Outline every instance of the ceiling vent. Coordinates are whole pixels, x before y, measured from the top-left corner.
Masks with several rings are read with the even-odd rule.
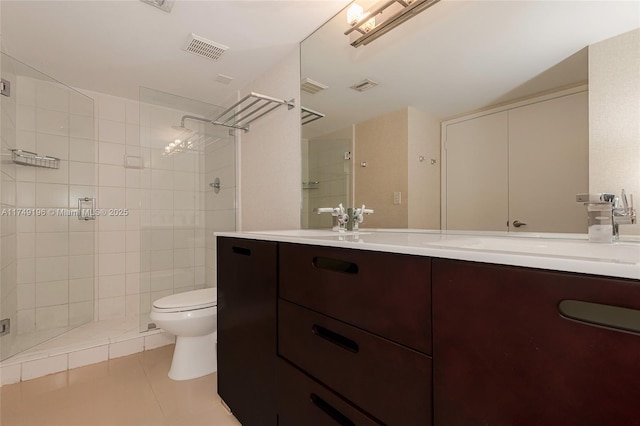
[[[233,77],[226,75],[222,74],[218,74],[216,78],[215,77],[215,81],[224,84],[230,84],[233,79]]]
[[[351,86],[349,87],[352,89],[361,92],[372,88],[380,84],[376,82],[369,79],[366,79],[362,81]]]
[[[216,61],[219,60],[222,55],[229,47],[206,39],[195,34],[191,34],[184,48],[188,52]]]
[[[324,90],[328,88],[329,87],[325,85],[311,79],[307,77],[308,78],[304,78],[301,82],[301,90],[305,92],[310,94],[314,94],[320,91]]]

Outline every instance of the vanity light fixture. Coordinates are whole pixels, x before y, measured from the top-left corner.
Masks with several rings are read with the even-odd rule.
[[[435,4],[441,0],[382,0],[375,4],[366,12],[358,12],[363,9],[355,3],[351,5],[347,11],[347,17],[348,23],[351,27],[344,34],[350,36],[350,44],[354,47],[358,47],[362,45],[366,45],[414,16]],[[360,19],[355,17],[360,15]]]

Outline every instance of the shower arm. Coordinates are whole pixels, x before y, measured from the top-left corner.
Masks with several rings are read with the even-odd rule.
[[[215,121],[207,119],[202,118],[197,116],[188,115],[184,115],[181,119],[181,126],[179,127],[185,128],[185,120],[190,119],[188,120],[193,120],[207,123],[215,125],[218,125]]]

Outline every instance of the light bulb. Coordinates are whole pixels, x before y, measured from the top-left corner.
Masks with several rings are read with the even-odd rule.
[[[171,150],[172,149],[168,146],[166,146],[164,150],[166,152],[164,153],[169,153]]]
[[[177,145],[173,142],[172,142],[168,144],[168,145],[169,148],[173,148]]]
[[[348,24],[353,26],[354,25],[363,17],[363,7],[355,3],[353,3],[347,10],[347,20]]]

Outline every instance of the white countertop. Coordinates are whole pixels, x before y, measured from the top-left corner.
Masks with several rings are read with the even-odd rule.
[[[613,244],[588,243],[586,235],[577,234],[469,233],[455,233],[442,231],[373,229],[361,229],[359,233],[347,232],[343,234],[329,230],[294,230],[239,232],[216,232],[215,236],[220,236],[346,248],[398,253],[452,259],[581,273],[640,280],[640,240],[632,237]]]

